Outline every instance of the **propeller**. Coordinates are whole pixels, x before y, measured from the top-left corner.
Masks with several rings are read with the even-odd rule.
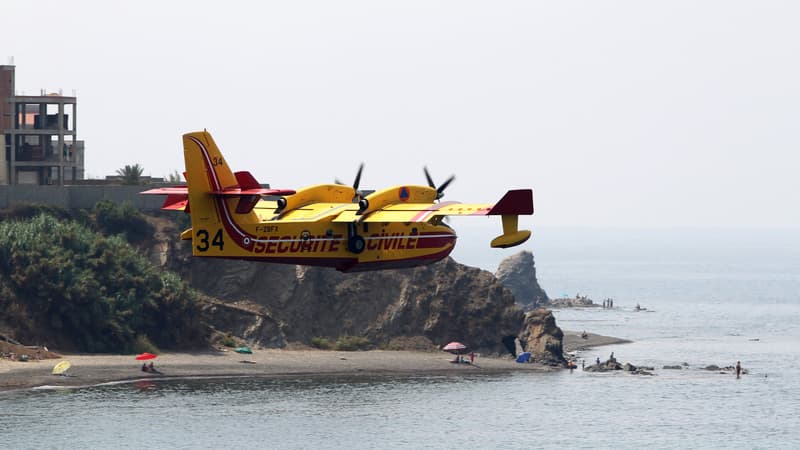
[[[355,192],[355,196],[353,200],[358,201],[363,198],[362,192],[358,190],[362,173],[364,166],[363,161],[359,166],[357,173],[352,186]],[[340,185],[347,185],[335,177],[334,183]]]
[[[451,175],[444,183],[437,187],[434,182],[427,168],[428,167],[424,167],[424,172],[429,186],[436,190],[437,194],[436,198],[437,200],[441,199],[444,195],[444,191],[449,185],[451,183],[455,180],[455,175]]]

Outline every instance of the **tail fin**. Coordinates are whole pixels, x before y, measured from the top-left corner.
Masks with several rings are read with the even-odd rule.
[[[190,194],[194,192],[220,192],[228,188],[237,187],[238,183],[234,174],[228,166],[212,137],[207,131],[187,133],[183,135],[184,156],[186,167],[186,175]]]
[[[259,220],[253,209],[263,195],[293,195],[296,191],[289,189],[277,189],[263,188],[249,172],[232,172],[213,139],[207,131],[186,133],[183,139],[187,186],[150,189],[140,193],[151,195],[168,195],[162,209],[171,210],[183,210],[191,215],[192,228],[181,233],[181,240],[193,240],[193,254],[199,256],[223,256],[230,255],[230,251],[223,252],[226,242],[235,244],[248,251],[253,245],[255,236],[243,230],[240,224],[251,224]]]
[[[237,178],[226,162],[211,135],[206,131],[183,134],[184,154],[192,228],[193,254],[197,256],[219,256],[223,254],[225,244],[234,242],[244,247],[251,245],[250,240],[243,235],[237,224],[242,223],[251,223],[257,220],[256,213],[250,208],[244,211],[236,207],[241,195],[227,196],[221,194],[227,191],[239,191],[239,184]]]

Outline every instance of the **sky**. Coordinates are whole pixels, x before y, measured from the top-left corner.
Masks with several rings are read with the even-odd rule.
[[[14,57],[17,90],[38,95],[39,89],[77,91],[78,138],[85,141],[87,176],[100,179],[127,164],[142,164],[146,175],[163,176],[183,169],[181,134],[208,128],[234,170],[248,170],[261,182],[286,189],[353,178],[360,162],[366,163],[361,187],[375,189],[401,184],[425,184],[424,165],[438,182],[457,175],[444,199],[466,202],[494,202],[509,188],[534,188],[536,215],[520,219],[522,227],[605,227],[800,228],[797,194],[800,190],[800,1],[413,1],[140,1],[134,2],[5,0],[0,11],[0,64]],[[481,220],[464,226],[468,233],[482,227],[485,241],[499,233],[500,225]]]

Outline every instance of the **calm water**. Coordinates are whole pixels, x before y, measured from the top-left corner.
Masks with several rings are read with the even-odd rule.
[[[749,256],[742,259],[714,248],[687,256],[653,258],[647,249],[610,259],[606,249],[576,254],[544,248],[536,252],[540,281],[551,296],[582,292],[598,299],[615,297],[615,310],[555,310],[559,325],[564,329],[589,331],[631,339],[635,343],[598,348],[579,355],[588,360],[605,359],[612,350],[620,361],[657,367],[654,376],[584,373],[580,371],[537,374],[359,378],[327,377],[298,380],[239,379],[192,380],[104,386],[77,390],[0,393],[0,420],[3,430],[0,448],[586,448],[800,448],[800,268],[791,252],[778,258]],[[708,364],[733,365],[738,359],[751,373],[741,378],[700,369]],[[663,370],[664,365],[688,363],[686,370]],[[636,302],[649,310],[633,312]]]

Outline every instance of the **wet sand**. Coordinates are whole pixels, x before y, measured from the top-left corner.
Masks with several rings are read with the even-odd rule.
[[[584,350],[595,347],[608,345],[629,343],[633,341],[591,333],[587,333],[587,338],[585,339],[581,337],[581,331],[569,331],[563,330],[564,335],[562,342],[564,352],[571,352]]]
[[[108,382],[133,381],[144,379],[251,376],[258,377],[304,377],[322,375],[406,375],[496,373],[511,371],[535,371],[544,372],[558,369],[537,364],[518,364],[510,357],[490,357],[478,356],[473,365],[450,363],[454,355],[442,352],[385,351],[379,350],[355,352],[265,349],[255,350],[253,354],[239,354],[232,351],[222,352],[215,351],[190,353],[163,353],[154,360],[154,365],[162,374],[152,374],[141,371],[141,361],[136,361],[133,355],[65,355],[60,359],[23,362],[0,360],[0,390],[12,390],[46,386],[90,386]],[[71,364],[67,377],[50,374],[54,365],[63,360],[68,360]]]

